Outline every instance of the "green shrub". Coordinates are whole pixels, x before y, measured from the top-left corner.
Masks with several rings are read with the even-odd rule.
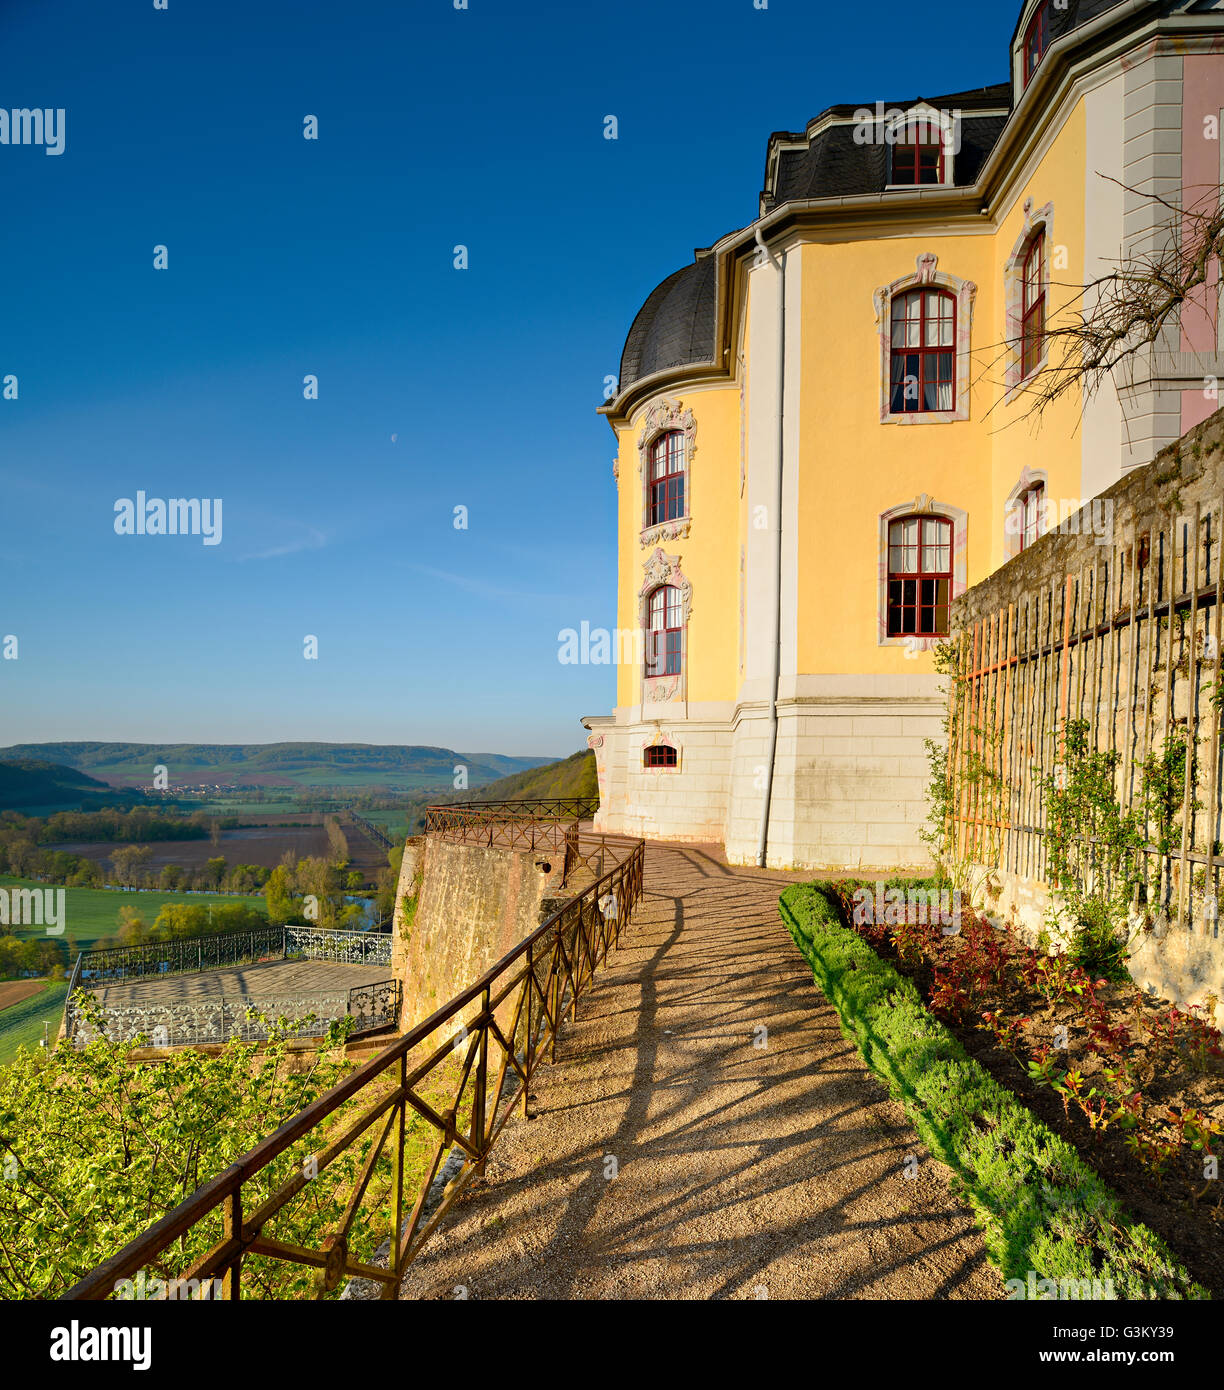
[[[1040,1279],[1109,1282],[1117,1299],[1208,1298],[1154,1233],[1126,1216],[1116,1198],[1069,1144],[1053,1133],[966,1053],[957,1039],[925,1006],[915,986],[879,957],[857,933],[844,925],[834,885],[818,883],[787,888],[780,900],[781,915],[817,982],[838,1011],[843,1031],[857,1045],[868,1065],[899,1099],[929,1151],[952,1170],[957,1186],[973,1207],[990,1258],[1006,1280],[1027,1281],[1030,1270]],[[1026,1283],[1013,1294],[1026,1297]]]

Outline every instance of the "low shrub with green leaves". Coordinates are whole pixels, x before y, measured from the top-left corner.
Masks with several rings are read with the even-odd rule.
[[[146,1039],[115,1043],[100,1039],[79,1050],[62,1041],[50,1052],[23,1049],[9,1066],[0,1069],[0,1299],[55,1298],[338,1081],[352,1068],[338,1044],[292,1060],[287,1046],[297,1020],[280,1020],[268,1044],[231,1042],[215,1054],[185,1048],[164,1061],[142,1065],[131,1057]],[[345,1179],[351,1182],[365,1151],[359,1144],[295,1197],[283,1219],[294,1240],[311,1243],[334,1225],[343,1209]],[[308,1292],[311,1281],[299,1267],[251,1256],[243,1267],[244,1296],[283,1298]],[[221,1238],[219,1211],[150,1264],[149,1275],[169,1280]],[[316,1132],[264,1170],[243,1194],[249,1210],[296,1170],[321,1139]],[[386,1232],[374,1230],[364,1241],[369,1254]],[[342,1044],[348,1028],[338,1025],[328,1042]],[[88,996],[77,994],[88,1010]]]
[[[1152,1231],[1128,1217],[1111,1191],[1066,1142],[1052,1132],[966,1053],[955,1037],[925,1006],[914,984],[904,978],[843,921],[835,884],[817,883],[787,888],[779,902],[782,918],[825,994],[837,1009],[844,1034],[855,1042],[867,1063],[901,1102],[930,1152],[951,1169],[982,1230],[988,1254],[1019,1299],[1034,1287],[1030,1277],[1110,1288],[1117,1299],[1199,1299],[1209,1297]]]

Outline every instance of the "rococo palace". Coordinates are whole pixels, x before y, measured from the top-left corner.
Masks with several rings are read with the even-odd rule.
[[[949,631],[951,600],[1218,408],[1204,381],[1224,379],[1218,290],[1094,393],[1071,392],[1035,416],[1031,389],[1047,366],[1047,333],[1083,285],[1172,237],[1168,204],[1185,208],[1219,196],[1224,106],[1224,0],[1028,0],[1017,17],[1003,83],[952,95],[828,107],[801,131],[770,136],[757,220],[702,249],[652,291],[627,333],[615,395],[601,408],[617,438],[619,629],[645,633],[641,659],[619,661],[614,712],[583,718],[598,763],[601,829],[722,844],[731,863],[821,868],[898,867],[925,864],[926,739],[940,737],[945,698],[931,650]]]

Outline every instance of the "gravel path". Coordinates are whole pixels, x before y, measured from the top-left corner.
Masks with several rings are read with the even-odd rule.
[[[716,847],[651,844],[647,851],[645,901],[592,993],[580,1000],[577,1025],[564,1030],[555,1065],[542,1067],[533,1082],[533,1119],[511,1121],[488,1163],[486,1180],[472,1187],[406,1277],[400,1296],[491,1298],[1000,1298],[1004,1294],[967,1209],[948,1192],[947,1171],[930,1159],[899,1107],[867,1071],[779,920],[776,897],[785,885],[809,876],[728,867]],[[917,1177],[903,1175],[909,1155],[917,1158]]]

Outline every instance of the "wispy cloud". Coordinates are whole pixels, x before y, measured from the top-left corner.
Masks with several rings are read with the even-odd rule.
[[[301,525],[301,534],[281,544],[259,551],[252,552],[238,557],[240,561],[255,560],[266,560],[285,557],[305,551],[321,549],[327,544],[328,536],[313,526]]]
[[[486,598],[491,598],[540,601],[563,601],[571,596],[559,593],[545,593],[524,591],[502,587],[471,577],[412,563],[408,568],[465,591]]]

